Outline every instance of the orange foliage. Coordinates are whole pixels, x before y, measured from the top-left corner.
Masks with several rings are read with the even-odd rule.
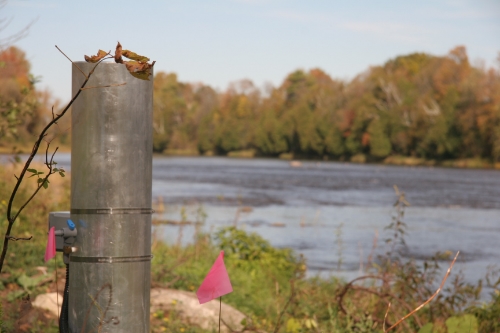
[[[28,62],[25,57],[25,53],[19,49],[13,46],[11,46],[5,50],[0,53],[0,80],[13,79],[21,86],[30,86],[29,74],[30,66]]]

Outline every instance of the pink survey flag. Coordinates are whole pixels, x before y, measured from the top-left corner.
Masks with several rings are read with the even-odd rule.
[[[227,294],[233,291],[231,283],[226,269],[223,260],[224,253],[225,252],[221,251],[218,257],[200,286],[196,293],[199,300],[200,304],[202,304],[219,297]]]
[[[56,248],[55,231],[55,227],[51,227],[49,231],[47,244],[44,258],[46,262],[52,258],[56,255]]]

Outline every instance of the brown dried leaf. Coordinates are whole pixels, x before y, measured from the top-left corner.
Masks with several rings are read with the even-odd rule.
[[[123,63],[122,54],[122,46],[118,41],[117,47],[116,45],[115,56],[115,62],[118,63]]]
[[[144,80],[149,80],[149,76],[151,75],[151,68],[154,66],[155,62],[154,63],[150,64],[146,62],[130,61],[124,61],[124,63],[126,67],[130,74],[137,78]]]
[[[108,55],[108,52],[102,50],[98,50],[98,51],[97,55],[90,56],[84,55],[85,62],[86,61],[91,63],[95,63],[99,61],[107,55]]]
[[[148,62],[150,59],[144,56],[139,55],[131,51],[127,50],[123,50],[122,53],[123,56],[130,59],[141,62]]]

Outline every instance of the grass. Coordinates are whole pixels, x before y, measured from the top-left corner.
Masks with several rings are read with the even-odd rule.
[[[367,267],[362,278],[352,283],[333,277],[326,279],[317,277],[306,278],[307,261],[289,249],[279,249],[272,246],[260,236],[232,227],[217,230],[212,234],[198,232],[191,244],[184,246],[164,243],[156,239],[153,243],[152,282],[153,287],[165,287],[193,291],[197,289],[221,249],[225,251],[225,261],[235,292],[223,297],[225,301],[248,316],[244,323],[248,330],[291,333],[310,332],[382,332],[388,303],[392,303],[385,326],[389,326],[424,302],[435,292],[448,266],[443,259],[451,259],[450,254],[439,254],[422,265],[403,259],[402,253],[407,250],[404,240],[407,235],[404,220],[405,200],[398,200],[392,221],[385,232],[385,244]],[[2,315],[1,332],[11,332],[19,320],[29,318],[28,331],[57,332],[57,319],[42,311],[22,313],[23,299],[28,293],[33,300],[38,294],[56,290],[54,276],[58,276],[60,291],[64,275],[63,264],[59,258],[57,271],[52,260],[47,266],[43,260],[47,226],[47,216],[50,211],[65,210],[69,207],[69,179],[54,177],[48,190],[35,198],[14,228],[14,236],[34,236],[30,242],[11,242],[5,270],[0,276],[0,294]],[[493,287],[494,292],[490,302],[481,304],[478,300],[482,285],[466,285],[459,273],[452,272],[443,291],[431,302],[413,316],[393,330],[393,332],[500,332],[500,280],[493,274],[482,282]],[[178,312],[171,310],[151,313],[152,332],[170,332],[203,333],[202,329],[183,321]],[[0,166],[0,229],[5,230],[5,208],[18,166]],[[29,183],[21,192],[21,199],[26,198],[34,184]]]
[[[400,204],[396,208],[392,223],[387,227],[386,252],[380,255],[357,282],[349,283],[333,277],[329,279],[316,278],[305,278],[304,274],[307,262],[287,249],[275,249],[259,236],[231,227],[221,229],[212,237],[206,234],[198,234],[192,244],[183,247],[156,242],[154,247],[153,280],[165,286],[187,290],[195,290],[203,278],[220,249],[225,249],[225,262],[233,284],[234,292],[224,297],[225,301],[248,315],[247,328],[274,332],[277,326],[279,332],[382,332],[389,301],[393,304],[386,318],[386,328],[431,297],[436,291],[436,282],[439,286],[447,267],[439,267],[445,257],[451,259],[449,254],[438,254],[430,261],[420,266],[411,260],[403,260],[401,254],[404,250],[406,227],[402,219],[404,215],[404,205]],[[454,272],[445,285],[446,289],[421,310],[397,327],[394,332],[434,332],[468,332],[499,332],[500,327],[497,317],[500,297],[495,296],[490,303],[477,306],[481,285],[467,285],[462,280],[462,276]],[[479,330],[464,330],[464,323]]]

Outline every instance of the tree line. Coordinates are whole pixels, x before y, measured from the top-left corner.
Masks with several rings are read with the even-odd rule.
[[[270,86],[260,90],[249,80],[234,82],[224,91],[218,91],[207,85],[180,82],[175,73],[156,72],[154,79],[154,152],[189,151],[204,154],[225,155],[232,152],[250,150],[258,156],[274,157],[287,154],[299,157],[347,160],[359,155],[375,161],[394,155],[441,160],[467,158],[480,158],[496,162],[500,161],[500,70],[470,63],[465,47],[459,45],[444,56],[416,53],[396,57],[379,66],[373,66],[349,81],[334,79],[321,69],[297,70],[289,74],[279,87]],[[16,136],[21,140],[34,130],[51,111],[43,101],[50,99],[45,92],[39,92],[34,88],[34,80],[29,74],[29,64],[21,50],[12,47],[0,53],[0,108],[2,115],[0,135],[6,136],[2,129],[12,126],[10,119],[15,119]],[[68,128],[60,126],[59,136],[68,136]],[[5,110],[15,109],[16,118]]]
[[[348,82],[334,79],[320,69],[297,70],[289,74],[279,87],[270,87],[265,93],[257,89],[251,81],[245,80],[234,83],[225,92],[218,92],[206,85],[197,85],[179,82],[175,74],[159,73],[155,76],[154,89],[154,149],[158,152],[168,149],[196,149],[201,153],[212,152],[223,155],[233,151],[253,149],[261,156],[277,156],[283,153],[291,153],[297,156],[344,159],[360,154],[376,160],[392,155],[412,156],[430,159],[448,159],[477,157],[498,161],[500,157],[500,71],[471,66],[465,48],[460,45],[444,56],[434,56],[422,53],[416,53],[391,59],[381,66],[372,67]]]

